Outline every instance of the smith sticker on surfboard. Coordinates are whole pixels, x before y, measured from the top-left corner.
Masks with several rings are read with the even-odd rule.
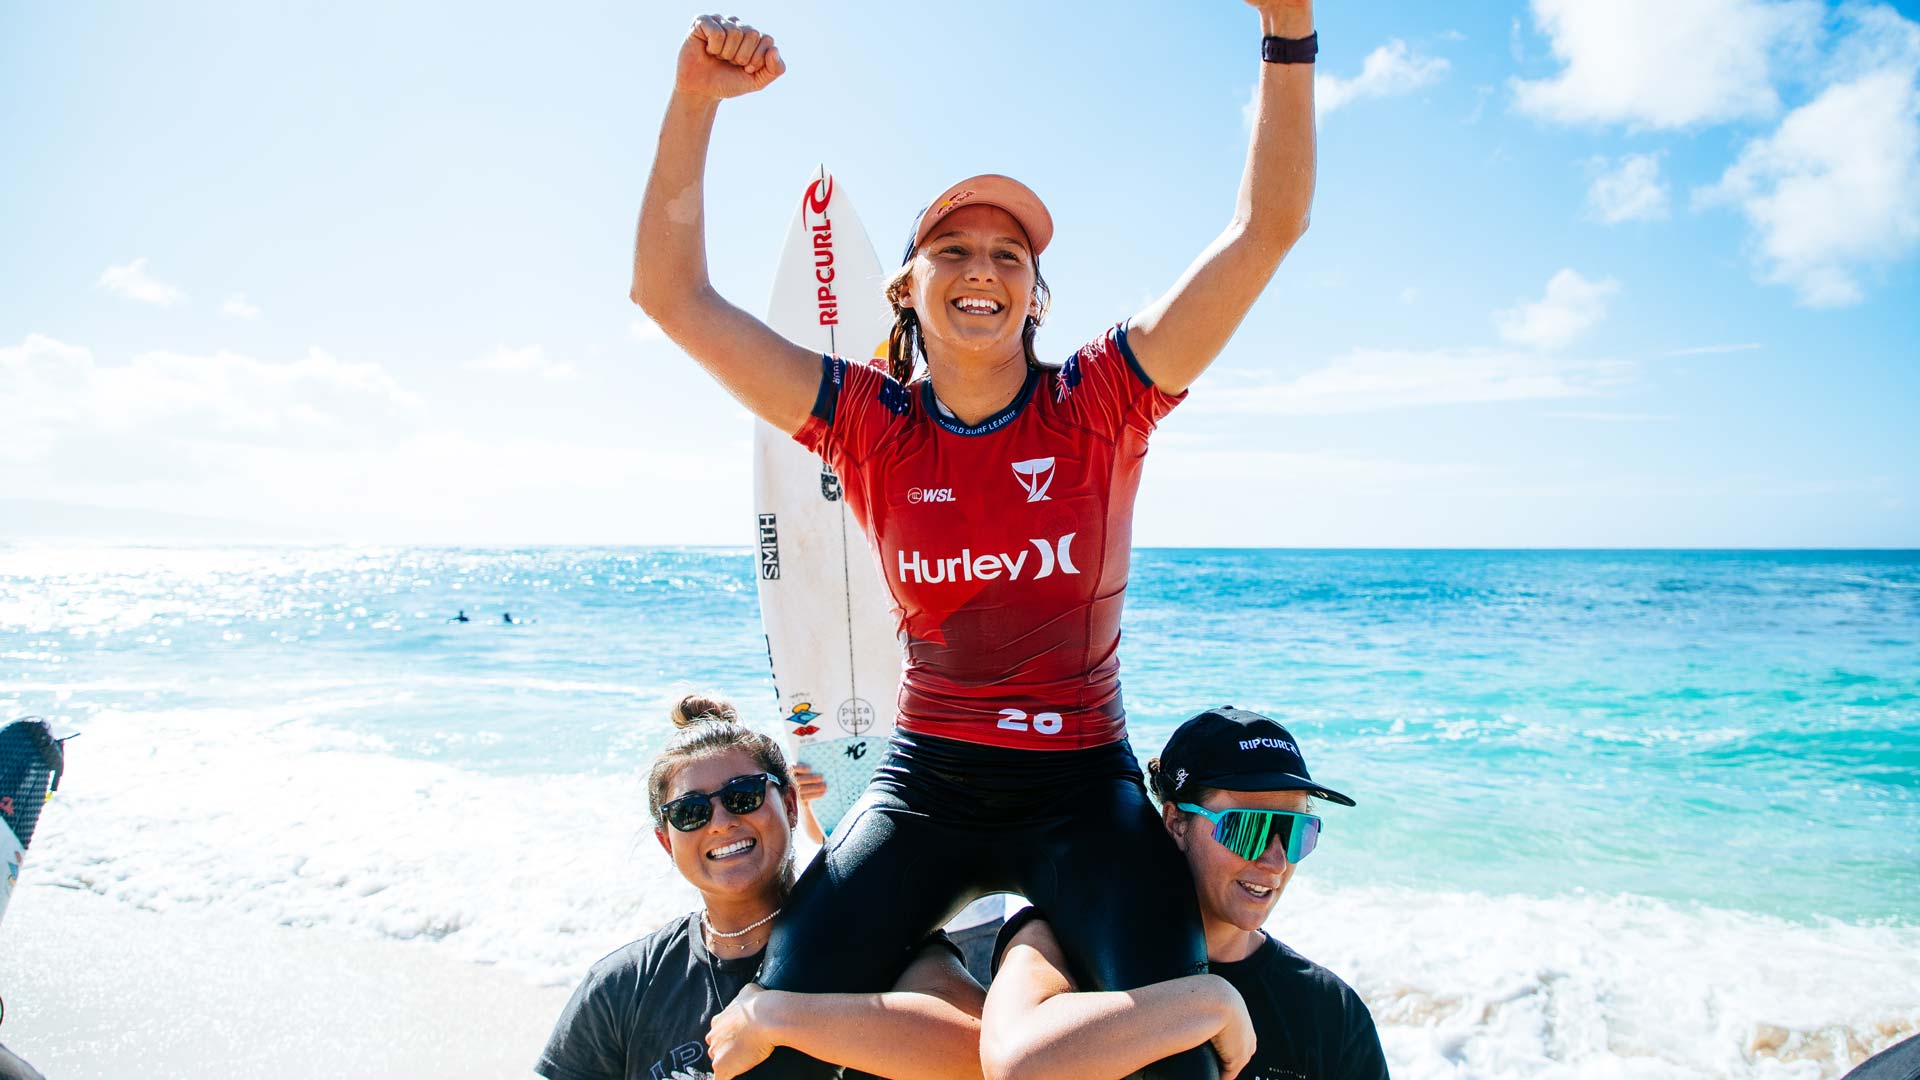
[[[902,662],[888,596],[865,537],[844,501],[839,480],[821,459],[763,421],[756,421],[754,486],[759,599],[776,693],[792,757],[823,774],[829,790],[812,808],[824,828],[831,832],[866,786],[892,732]],[[804,347],[857,362],[883,353],[893,317],[883,295],[884,279],[877,256],[843,188],[822,165],[806,187],[783,246],[767,320],[772,329]]]

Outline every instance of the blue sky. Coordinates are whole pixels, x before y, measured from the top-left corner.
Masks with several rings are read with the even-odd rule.
[[[744,543],[750,533],[748,418],[626,302],[632,227],[688,10],[652,2],[531,10],[516,4],[45,4],[0,0],[0,534],[248,535],[428,542]],[[1135,524],[1140,544],[1360,546],[1920,546],[1920,14],[1912,3],[1824,5],[1806,0],[1519,0],[1505,4],[1321,3],[1320,165],[1313,224],[1223,357],[1157,436]],[[711,262],[721,292],[760,311],[793,204],[816,162],[833,168],[890,262],[919,206],[953,179],[984,170],[1019,175],[1048,199],[1059,227],[1044,267],[1057,297],[1041,351],[1062,356],[1166,287],[1227,220],[1246,142],[1245,109],[1257,74],[1257,17],[1242,2],[1189,0],[1122,12],[1101,3],[977,3],[958,9],[858,1],[738,9],[781,41],[791,72],[770,90],[723,107],[708,183]]]

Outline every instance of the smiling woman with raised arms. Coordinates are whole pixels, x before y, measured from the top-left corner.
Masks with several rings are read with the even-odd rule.
[[[1063,952],[1089,989],[1127,990],[1203,970],[1206,949],[1184,862],[1159,822],[1127,742],[1117,654],[1135,495],[1150,434],[1221,350],[1306,226],[1313,185],[1312,16],[1310,0],[1252,0],[1264,38],[1246,40],[1246,62],[1260,71],[1255,121],[1244,174],[1228,226],[1156,303],[1091,340],[1057,368],[1040,364],[1032,344],[1049,296],[1038,262],[1054,236],[1053,219],[1036,193],[1004,175],[977,175],[941,191],[913,224],[903,266],[886,288],[896,316],[887,371],[802,349],[717,295],[706,271],[703,183],[707,150],[721,100],[764,89],[786,69],[772,38],[733,19],[697,18],[684,45],[641,212],[631,295],[668,335],[752,411],[821,455],[838,475],[888,587],[906,654],[896,735],[872,785],[801,880],[771,942],[761,977],[766,986],[795,991],[870,991],[890,985],[906,949],[977,895],[1017,890],[1047,910],[1074,913],[1053,926]],[[1213,1076],[1218,1065],[1202,1046],[1150,1067],[1151,1076]],[[783,1050],[756,1076],[825,1074]],[[1167,881],[1165,889],[1112,889],[1113,881]],[[860,911],[857,939],[841,931],[850,911]],[[927,502],[910,491],[949,490],[952,498]]]

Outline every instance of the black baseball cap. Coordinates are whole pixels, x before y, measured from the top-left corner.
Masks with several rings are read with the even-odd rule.
[[[1170,738],[1160,756],[1160,771],[1171,783],[1176,797],[1184,790],[1195,785],[1230,791],[1306,791],[1313,796],[1352,807],[1355,800],[1312,780],[1294,737],[1282,725],[1263,715],[1229,706],[1206,710],[1185,721]]]

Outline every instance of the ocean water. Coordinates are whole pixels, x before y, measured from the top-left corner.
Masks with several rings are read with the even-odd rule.
[[[1136,551],[1121,653],[1132,738],[1143,761],[1190,712],[1224,702],[1265,711],[1291,726],[1317,775],[1360,802],[1326,809],[1327,833],[1276,912],[1272,931],[1349,979],[1373,1005],[1398,1076],[1835,1076],[1849,1059],[1920,1029],[1920,552]],[[39,713],[71,733],[70,772],[30,852],[26,880],[82,887],[146,909],[210,909],[296,926],[343,926],[570,983],[591,960],[693,905],[647,832],[638,772],[668,731],[663,705],[681,689],[716,688],[770,724],[775,710],[746,550],[0,546],[0,719]]]

